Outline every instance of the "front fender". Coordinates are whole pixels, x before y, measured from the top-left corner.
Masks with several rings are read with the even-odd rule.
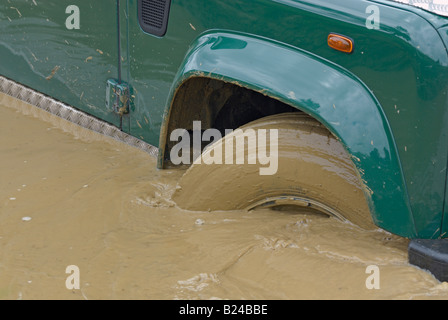
[[[341,142],[350,154],[362,180],[373,220],[380,227],[403,237],[416,237],[416,232],[412,215],[405,181],[393,135],[380,103],[362,81],[345,69],[319,57],[294,47],[262,38],[230,32],[220,32],[216,31],[202,35],[192,45],[178,73],[168,101],[173,101],[178,88],[191,77],[208,77],[236,84],[262,93],[294,107],[310,115],[325,125]],[[159,167],[163,167],[164,151],[171,108],[171,104],[165,112],[160,141]]]

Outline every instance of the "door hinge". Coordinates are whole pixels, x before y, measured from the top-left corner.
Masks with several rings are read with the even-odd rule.
[[[106,108],[112,112],[116,113],[121,117],[129,113],[133,104],[133,96],[132,89],[128,84],[124,82],[120,82],[115,79],[110,79],[107,81],[106,96]]]

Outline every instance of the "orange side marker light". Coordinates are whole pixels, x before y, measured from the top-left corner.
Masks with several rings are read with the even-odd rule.
[[[330,33],[328,37],[328,45],[332,48],[339,51],[347,53],[352,53],[354,48],[354,41],[348,37],[333,33]]]

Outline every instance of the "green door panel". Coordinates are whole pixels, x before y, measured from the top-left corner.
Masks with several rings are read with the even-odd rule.
[[[448,178],[447,181],[447,185],[445,194],[444,213],[442,221],[441,232],[441,237],[446,238],[448,238],[448,206],[447,202],[448,196]],[[440,34],[445,43],[445,45],[448,49],[448,26],[442,28],[440,28],[439,31]],[[446,139],[445,142],[448,146],[448,139]],[[448,127],[448,122],[444,125]],[[447,170],[445,170],[445,174],[448,174]]]
[[[105,91],[107,78],[118,78],[117,21],[116,0],[86,1],[52,0],[38,1],[17,0],[13,1],[2,1],[0,5],[0,74],[113,124],[118,125],[119,117],[105,109]],[[66,13],[66,8],[74,3],[78,6],[80,13],[80,29],[67,29],[66,20],[72,12]]]
[[[447,185],[445,195],[444,215],[443,216],[441,230],[442,228],[441,235],[444,238],[448,238],[448,205],[446,201],[447,201],[448,197],[448,178],[447,181]],[[448,26],[447,26],[440,29],[439,30],[441,36],[445,43],[445,45],[448,49]],[[446,139],[446,143],[448,146],[448,139]],[[445,125],[448,126],[448,123]],[[448,172],[445,173],[448,175]]]
[[[416,235],[397,152],[390,129],[378,102],[361,81],[346,70],[306,52],[277,43],[244,35],[224,33],[212,33],[200,37],[193,46],[176,79],[172,94],[187,78],[202,76],[218,79],[237,84],[270,96],[304,111],[324,123],[341,141],[351,154],[365,184],[365,192],[376,224],[400,235]],[[159,162],[164,158],[162,149],[159,155]],[[162,132],[161,141],[165,141],[166,132]],[[166,110],[166,118],[168,122],[170,110]],[[251,72],[246,72],[249,65]],[[279,72],[283,77],[278,77]]]

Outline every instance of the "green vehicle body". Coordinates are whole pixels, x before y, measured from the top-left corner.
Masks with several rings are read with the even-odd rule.
[[[0,7],[0,75],[26,86],[111,124],[159,149],[158,167],[163,168],[169,164],[169,134],[173,128],[200,120],[212,126],[214,120],[206,106],[207,90],[227,90],[232,87],[309,114],[327,127],[348,150],[363,182],[373,220],[379,227],[403,237],[435,239],[448,237],[447,183],[448,137],[448,18],[417,8],[387,0],[206,0],[172,0],[166,33],[156,36],[144,31],[139,22],[139,0],[72,1],[64,0],[17,0],[1,2]],[[132,88],[130,111],[119,115],[106,106],[106,86],[111,79],[117,79]],[[354,51],[349,54],[330,48],[326,40],[330,33],[345,35],[354,40]],[[80,29],[68,29],[66,8],[73,4],[80,8]],[[370,15],[369,6],[380,9],[380,29],[367,28],[366,23]]]

